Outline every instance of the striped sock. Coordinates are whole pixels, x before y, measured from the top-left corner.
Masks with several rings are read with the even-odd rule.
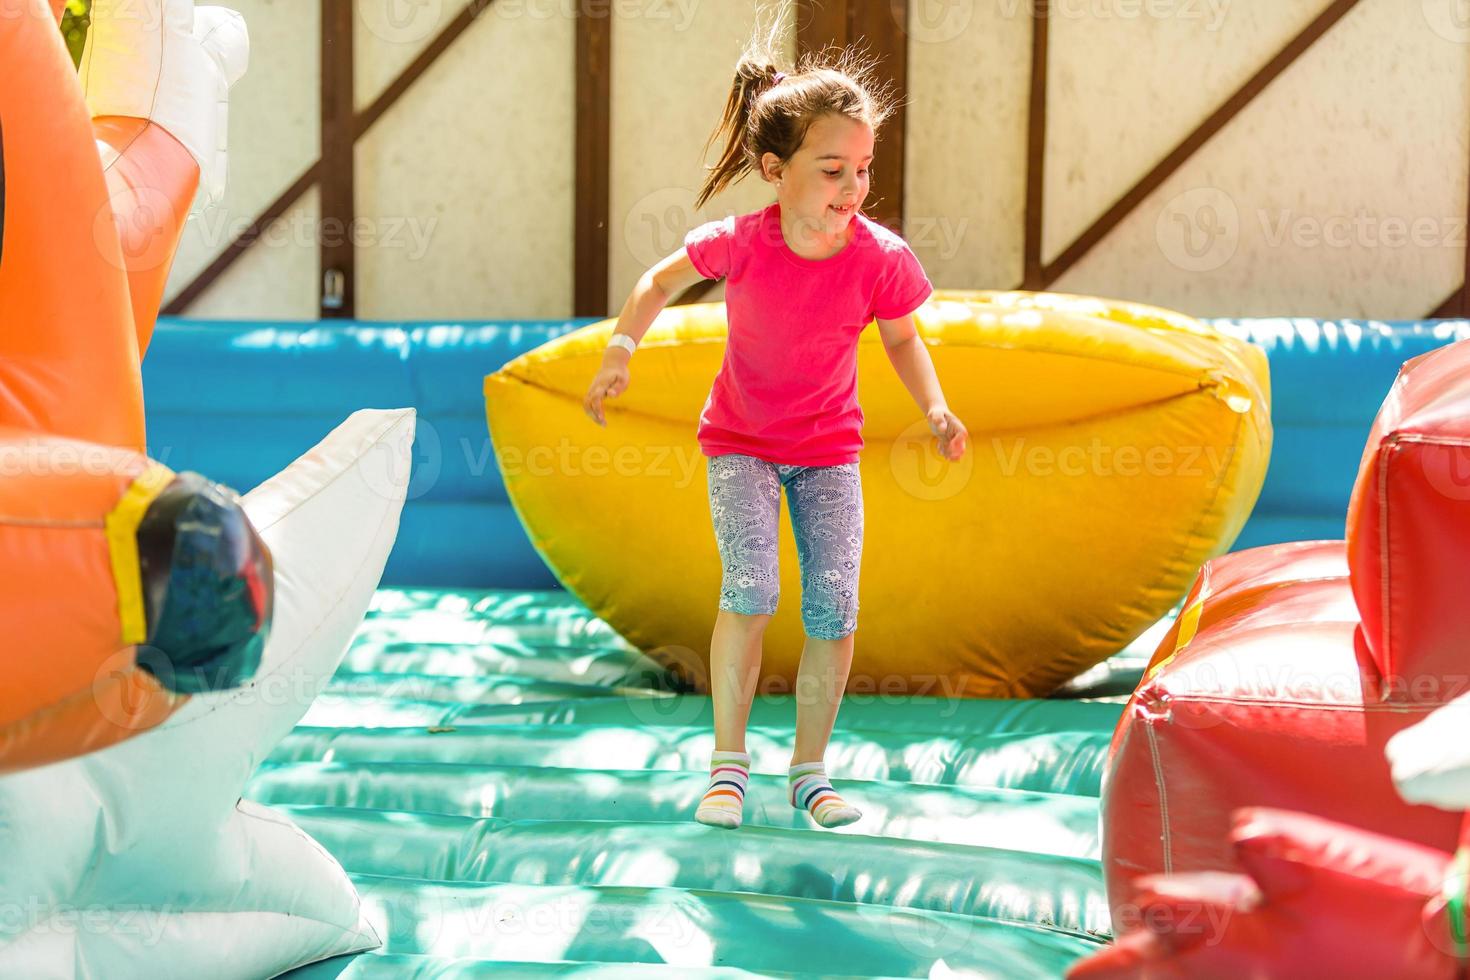
[[[716,751],[712,753],[710,783],[695,813],[696,821],[710,825],[737,829],[742,821],[743,804],[749,776],[750,757],[746,752]]]
[[[798,809],[807,809],[822,827],[837,827],[852,823],[861,817],[861,812],[837,794],[826,776],[824,762],[819,761],[798,764],[791,767],[789,773],[789,798],[792,806]]]

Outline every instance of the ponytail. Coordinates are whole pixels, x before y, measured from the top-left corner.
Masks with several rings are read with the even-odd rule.
[[[713,196],[757,167],[759,163],[747,149],[747,136],[753,103],[763,94],[778,84],[783,75],[771,61],[755,56],[747,55],[740,60],[719,124],[706,142],[704,154],[715,141],[720,141],[723,147],[718,162],[707,173],[693,207],[698,210]]]
[[[825,115],[842,116],[869,124],[876,134],[882,123],[896,109],[896,98],[889,84],[876,80],[876,62],[862,50],[829,48],[803,55],[790,77],[778,68],[772,52],[781,50],[782,27],[779,21],[766,28],[760,28],[738,63],[721,119],[704,146],[704,154],[717,141],[722,149],[717,163],[707,171],[693,207],[698,212],[711,197],[752,171],[759,172],[763,155],[769,151],[785,163],[795,155],[813,121]]]

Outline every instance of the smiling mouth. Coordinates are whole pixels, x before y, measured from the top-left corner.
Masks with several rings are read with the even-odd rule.
[[[834,206],[829,206],[834,211],[842,215],[846,215],[850,214],[855,210],[855,206],[849,206],[845,208],[841,208]]]

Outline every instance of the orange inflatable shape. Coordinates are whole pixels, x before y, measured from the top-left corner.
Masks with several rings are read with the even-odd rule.
[[[270,616],[270,559],[230,493],[191,474],[178,476],[146,456],[139,361],[150,337],[166,277],[199,179],[199,167],[188,151],[163,128],[143,118],[91,118],[56,24],[57,5],[43,0],[0,0],[0,179],[0,621],[0,669],[0,773],[59,760],[120,741],[162,722],[194,691],[236,684],[254,669]]]

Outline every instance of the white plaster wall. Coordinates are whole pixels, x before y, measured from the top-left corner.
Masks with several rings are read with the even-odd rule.
[[[232,90],[229,114],[229,183],[222,202],[190,216],[167,286],[165,304],[207,266],[241,232],[319,157],[319,4],[305,0],[222,0],[224,5],[240,11],[247,21],[251,39],[250,69]],[[225,281],[218,281],[187,313],[191,315],[232,317],[247,315],[265,318],[316,318],[315,288],[317,249],[314,242],[304,247],[287,247],[292,259],[283,262],[279,253],[263,261],[240,260]],[[305,307],[299,303],[301,275],[307,275],[312,284],[312,301]]]
[[[937,288],[1009,288],[1022,280],[1027,134],[1032,37],[1029,7],[992,2],[953,3],[942,0],[909,0],[907,129],[905,155],[905,236]]]
[[[718,123],[733,80],[734,68],[761,12],[770,17],[776,8],[767,0],[673,0],[651,2],[613,4],[612,62],[609,313],[618,314],[641,273],[660,259],[681,247],[686,232],[704,221],[760,209],[775,199],[772,187],[753,174],[732,185],[696,212],[693,205],[707,165],[718,159],[720,148],[712,145],[704,155],[704,144]],[[787,59],[795,56],[794,23],[785,25]],[[723,297],[723,285],[705,296],[711,300]]]
[[[1234,0],[1108,0],[1104,2],[1058,0],[1051,18],[1043,261],[1052,261],[1262,67],[1326,7],[1322,0],[1276,0],[1267,4]]]
[[[357,145],[357,213],[373,243],[358,249],[357,314],[367,319],[552,318],[569,315],[572,295],[574,135],[574,19],[564,14],[563,5],[532,0],[497,0]],[[390,47],[396,63],[403,52]]]
[[[1056,289],[1129,298],[1203,314],[1421,317],[1457,288],[1463,276],[1470,106],[1470,32],[1454,17],[1456,0],[1364,0],[1055,285]],[[368,318],[562,317],[571,314],[575,143],[575,5],[562,0],[496,0],[426,76],[358,145],[359,315]],[[1325,0],[1057,0],[1052,12],[1043,255],[1051,260],[1327,5]],[[1011,289],[1021,283],[1031,26],[1029,0],[910,0],[906,234],[937,286]],[[751,176],[695,213],[692,202],[713,149],[701,156],[727,94],[735,62],[767,0],[646,0],[614,4],[608,310],[617,313],[638,276],[703,220],[757,209],[773,199],[769,187]],[[171,295],[317,158],[318,4],[300,0],[229,0],[248,17],[253,39],[251,71],[232,94],[231,185],[224,205],[191,219],[170,283]],[[248,255],[189,312],[201,316],[315,317],[317,244],[294,231],[259,256]],[[461,8],[466,0],[357,0],[357,103],[368,104]],[[315,227],[315,198],[287,216]]]
[[[186,315],[203,319],[315,321],[319,315],[317,274],[319,253],[316,235],[320,217],[318,192],[313,187],[277,222],[265,230],[259,240],[249,249],[191,306]]]
[[[1431,312],[1463,280],[1467,165],[1466,121],[1470,95],[1470,31],[1463,38],[1425,16],[1426,7],[1401,0],[1364,0],[1055,285],[1058,289],[1123,296],[1203,315],[1301,315],[1417,318]]]

